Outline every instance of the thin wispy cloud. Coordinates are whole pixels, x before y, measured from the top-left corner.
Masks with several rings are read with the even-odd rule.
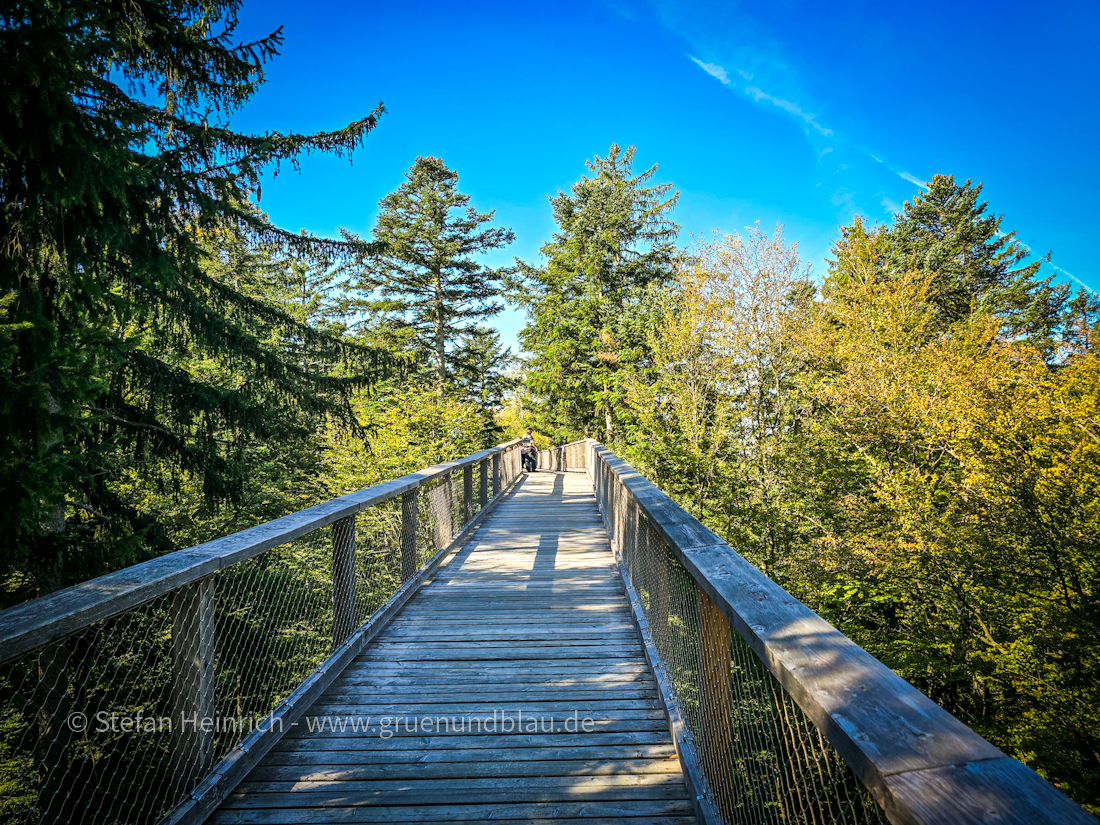
[[[706,63],[693,56],[688,55],[691,60],[708,74],[717,79],[726,86],[731,85],[731,81],[726,70],[722,66],[712,63]]]
[[[921,188],[925,188],[927,182],[920,179],[902,170],[892,169],[896,174],[904,180],[912,184]]]
[[[833,132],[817,122],[816,115],[805,111],[796,103],[786,99],[774,96],[755,86],[747,86],[743,91],[757,103],[765,101],[800,119],[820,134],[824,136],[831,136]],[[737,88],[726,69],[718,64],[705,62],[689,54],[689,59],[711,76],[718,80],[723,84],[732,88]],[[746,80],[752,80],[753,73],[738,69],[736,73]]]
[[[871,158],[875,161],[885,166],[897,175],[902,179],[924,190],[927,182],[922,180],[911,174],[888,163],[873,153],[863,150]]]
[[[756,87],[748,87],[743,90],[757,101],[766,100],[781,109],[801,119],[823,136],[829,136],[833,134],[832,130],[822,126],[816,122],[816,115],[804,111],[797,103],[773,96]]]
[[[1085,283],[1079,278],[1063,268],[1052,263],[1048,262],[1051,267],[1057,272],[1071,279],[1089,292],[1100,297],[1100,293],[1099,293]]]

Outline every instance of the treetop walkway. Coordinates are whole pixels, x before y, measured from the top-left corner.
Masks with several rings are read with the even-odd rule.
[[[1091,817],[1042,778],[977,735],[776,585],[605,447],[587,440],[540,453],[540,472],[522,474],[518,440],[339,498],[239,533],[120,571],[0,612],[0,816],[12,822],[167,823],[439,822],[734,823],[1094,823]]]

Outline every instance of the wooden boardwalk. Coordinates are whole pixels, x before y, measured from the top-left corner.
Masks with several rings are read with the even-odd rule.
[[[696,822],[663,712],[586,474],[540,472],[524,477],[473,534],[245,779],[210,820],[214,823],[399,822],[565,822],[682,825]]]

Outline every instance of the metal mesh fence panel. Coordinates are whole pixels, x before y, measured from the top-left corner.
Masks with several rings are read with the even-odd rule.
[[[333,527],[322,529],[95,624],[0,667],[3,745],[0,760],[4,788],[3,817],[12,822],[154,822],[185,796],[212,767],[320,665],[333,648]]]
[[[598,466],[593,481],[629,583],[645,614],[652,641],[671,678],[675,696],[695,740],[698,758],[715,807],[727,823],[886,823],[885,815],[866,789],[684,567],[632,497],[605,466]]]
[[[355,520],[355,587],[354,600],[356,617],[355,628],[363,624],[395,593],[402,583],[403,546],[402,541],[402,497],[397,497],[360,512]],[[410,563],[414,571],[421,565],[415,559]]]
[[[357,629],[370,619],[415,572],[446,546],[493,495],[493,466],[499,466],[498,488],[502,490],[519,474],[518,449],[510,448],[468,473],[459,467],[395,497],[86,627],[26,654],[0,662],[0,821],[16,823],[154,823],[190,794],[218,762],[256,728]]]
[[[520,455],[520,451],[518,447],[512,447],[504,451],[501,458],[501,470],[502,474],[501,489],[506,488],[522,471]]]
[[[546,450],[538,451],[538,467],[543,470],[572,472],[585,470],[587,465],[587,459],[588,441],[579,441]]]

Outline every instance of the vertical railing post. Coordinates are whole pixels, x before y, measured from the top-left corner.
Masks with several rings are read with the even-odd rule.
[[[191,788],[196,780],[204,776],[212,764],[214,739],[214,582],[211,576],[176,589],[171,596],[172,734],[174,755],[173,773],[181,791]]]
[[[479,511],[485,508],[488,502],[488,459],[482,459],[479,463]]]
[[[705,591],[696,583],[699,624],[698,628],[700,712],[699,742],[703,768],[719,809],[726,817],[730,816],[734,808],[731,748],[732,736],[731,706],[732,702],[731,658],[731,627],[728,619]]]
[[[466,464],[463,468],[463,526],[469,524],[473,517],[473,468],[472,464]]]
[[[338,647],[348,638],[355,627],[356,601],[355,560],[355,515],[339,520],[333,525],[332,540],[333,564],[333,647]]]
[[[493,495],[494,498],[499,495],[502,486],[501,481],[501,452],[495,452],[492,457],[492,473]]]
[[[417,529],[418,507],[418,488],[403,493],[401,501],[401,531],[400,535],[401,549],[400,577],[402,582],[408,581],[415,573],[418,567],[417,560]]]

